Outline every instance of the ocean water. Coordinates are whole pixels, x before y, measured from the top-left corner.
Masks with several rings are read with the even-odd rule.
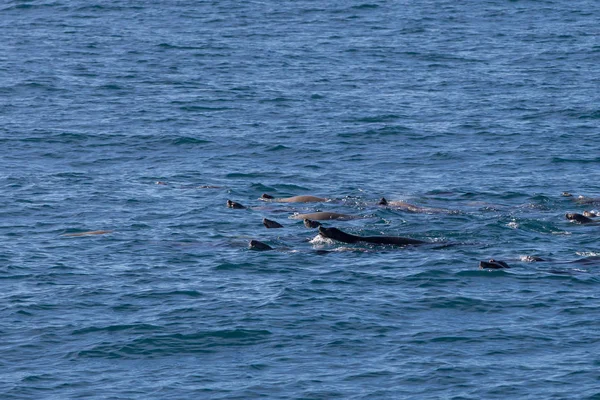
[[[600,209],[600,3],[592,0],[385,1],[140,1],[4,0],[0,6],[0,326],[0,399],[537,399],[600,399],[600,266],[599,225],[568,222],[564,213]],[[422,246],[397,247],[327,241],[290,215],[319,210],[345,213],[361,218],[323,223],[357,235],[400,235],[430,242]],[[277,203],[258,200],[264,192],[279,198],[308,193],[330,199],[321,203]],[[478,269],[479,260],[506,260],[511,269]],[[250,239],[266,242],[276,250],[260,252],[247,248]],[[419,207],[378,206],[381,197]],[[265,229],[262,218],[278,220],[285,228]],[[226,208],[227,199],[242,203],[247,209]],[[73,236],[78,233],[101,230],[104,234]]]

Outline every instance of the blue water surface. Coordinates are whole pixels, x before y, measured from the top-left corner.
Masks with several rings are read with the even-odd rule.
[[[600,249],[597,224],[573,224],[564,213],[600,210],[600,3],[592,0],[377,1],[129,1],[7,0],[0,5],[0,233],[0,398],[5,399],[520,399],[599,399]],[[291,215],[328,210],[360,218],[322,223],[358,235],[399,235],[428,242],[422,246],[399,247],[329,241]],[[281,203],[258,200],[264,192],[280,198],[309,193],[329,200],[316,203]],[[510,269],[479,269],[479,260],[506,260]],[[248,249],[249,240],[261,240],[275,249],[261,252]],[[279,221],[284,229],[265,229],[262,218]],[[226,208],[227,199],[242,203],[246,209]],[[392,205],[377,205],[384,196]]]

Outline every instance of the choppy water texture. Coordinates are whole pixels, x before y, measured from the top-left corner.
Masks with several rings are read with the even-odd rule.
[[[599,398],[599,226],[567,222],[564,213],[600,209],[599,203],[578,203],[575,196],[599,197],[600,47],[597,1],[294,1],[101,1],[7,0],[0,5],[0,236],[0,398],[5,399],[252,399],[390,399]],[[402,235],[432,243],[402,248],[326,242],[289,215],[319,210],[340,212],[365,218],[324,223],[358,235]],[[282,197],[307,193],[332,199],[322,204],[278,204],[257,200],[263,192]],[[479,270],[478,262],[493,258],[507,261],[511,269]],[[377,206],[379,198],[411,203],[426,210]],[[247,248],[250,239],[262,240],[277,250],[258,253]],[[261,222],[264,217],[281,222],[283,229],[265,229]],[[247,209],[227,209],[226,199],[243,203]],[[97,235],[66,235],[99,230],[113,231]],[[547,261],[526,262],[531,255]]]

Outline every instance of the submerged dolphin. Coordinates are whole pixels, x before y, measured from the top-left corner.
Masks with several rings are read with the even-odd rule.
[[[322,220],[349,220],[359,218],[359,217],[339,213],[331,212],[314,212],[316,213],[300,214],[295,214],[289,217],[292,219],[300,219],[304,220],[307,219],[315,221]]]
[[[264,200],[268,201],[286,203],[296,203],[319,202],[323,202],[327,201],[327,199],[309,195],[304,195],[296,196],[285,198],[276,198],[272,196],[267,194],[263,194],[260,198],[260,200]]]

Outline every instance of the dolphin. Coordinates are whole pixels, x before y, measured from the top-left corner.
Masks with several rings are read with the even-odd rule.
[[[396,245],[400,246],[421,244],[428,243],[420,240],[397,236],[358,236],[346,233],[336,228],[327,228],[319,225],[319,234],[323,237],[347,243],[353,243],[362,242],[386,245]]]
[[[262,222],[266,228],[283,228],[283,225],[275,221],[267,219],[268,218],[263,218]]]

